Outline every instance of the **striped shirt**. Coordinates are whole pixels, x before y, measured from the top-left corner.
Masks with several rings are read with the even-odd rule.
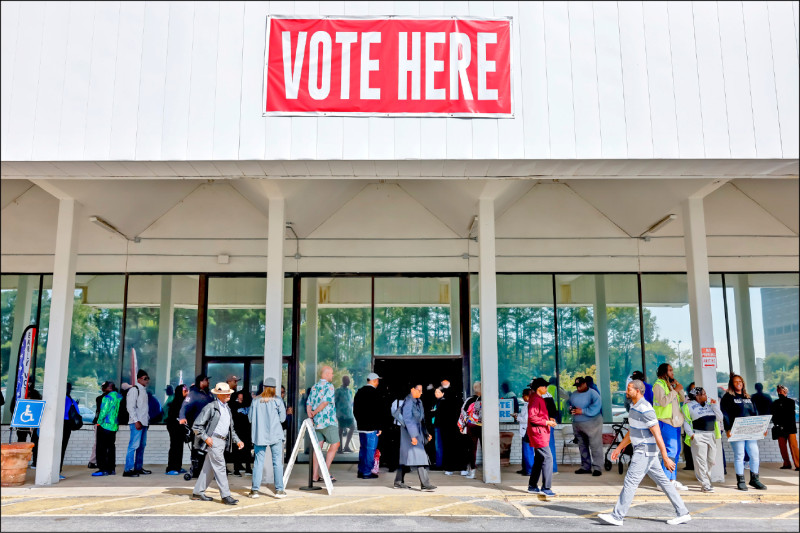
[[[629,413],[630,435],[631,442],[635,450],[643,450],[646,456],[654,456],[658,455],[658,449],[655,437],[649,429],[659,423],[652,405],[642,397],[637,403],[631,406]]]

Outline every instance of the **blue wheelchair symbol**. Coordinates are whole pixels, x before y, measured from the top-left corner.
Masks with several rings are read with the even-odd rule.
[[[45,402],[40,400],[18,400],[11,423],[11,427],[22,428],[38,428],[40,425]]]

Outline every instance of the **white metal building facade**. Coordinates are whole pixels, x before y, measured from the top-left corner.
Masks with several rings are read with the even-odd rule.
[[[282,337],[286,274],[376,273],[479,274],[481,380],[489,413],[498,394],[497,351],[498,273],[686,273],[696,381],[715,387],[714,371],[699,368],[700,347],[714,346],[709,273],[787,273],[796,279],[798,269],[798,2],[313,2],[2,2],[2,238],[0,268],[4,274],[54,274],[43,394],[48,403],[36,483],[57,482],[61,432],[55,424],[63,407],[76,274],[266,273],[265,337]],[[268,14],[323,16],[512,16],[514,118],[261,117],[265,24]],[[485,439],[484,479],[499,482],[496,438]],[[264,373],[280,376],[281,345],[265,343]],[[125,237],[109,233],[88,219],[96,215],[112,223]],[[497,434],[498,419],[487,414],[485,434]],[[672,213],[674,222],[648,233],[649,228]]]

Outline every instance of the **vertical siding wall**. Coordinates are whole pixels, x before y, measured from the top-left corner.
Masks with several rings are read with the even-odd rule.
[[[459,159],[522,158],[798,158],[798,4],[794,2],[514,2],[268,1],[258,2],[2,2],[2,160],[56,160]],[[311,15],[513,16],[514,119],[286,117],[261,117],[261,105],[266,15],[271,14]]]

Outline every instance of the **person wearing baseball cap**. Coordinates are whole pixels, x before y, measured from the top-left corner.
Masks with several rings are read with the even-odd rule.
[[[357,477],[361,479],[372,479],[380,476],[372,472],[375,460],[375,454],[378,444],[378,439],[382,431],[381,400],[377,388],[381,377],[372,371],[366,377],[366,384],[357,391],[353,403],[353,412],[357,425],[360,443],[358,470]]]
[[[710,471],[716,460],[717,440],[722,438],[719,423],[724,418],[719,405],[715,399],[708,399],[705,390],[701,387],[693,387],[688,392],[689,400],[684,406],[684,428],[686,435],[684,443],[691,448],[694,464],[695,476],[700,483],[702,492],[707,493],[714,492],[711,482]]]
[[[527,437],[530,445],[534,450],[534,459],[529,480],[528,492],[552,497],[556,495],[551,488],[553,463],[554,459],[549,446],[551,428],[557,425],[555,419],[550,417],[543,395],[547,393],[548,381],[540,377],[534,379],[531,384],[531,390],[530,401],[528,405],[528,420]],[[538,487],[540,476],[542,480],[542,488]]]
[[[599,394],[589,387],[584,377],[579,376],[574,379],[575,392],[570,395],[568,402],[573,420],[573,430],[578,442],[581,458],[581,466],[575,474],[591,474],[596,477],[602,475],[602,467],[604,460],[602,437],[603,422],[601,412],[602,400]]]
[[[207,451],[205,460],[191,497],[192,500],[211,501],[211,497],[204,495],[213,478],[217,481],[222,499],[222,503],[229,505],[235,505],[239,502],[232,497],[228,482],[224,452],[232,450],[234,444],[241,450],[245,445],[239,438],[234,429],[231,411],[227,404],[233,392],[227,382],[220,382],[209,392],[216,396],[215,400],[205,406],[195,420],[192,429],[199,440],[198,449]]]

